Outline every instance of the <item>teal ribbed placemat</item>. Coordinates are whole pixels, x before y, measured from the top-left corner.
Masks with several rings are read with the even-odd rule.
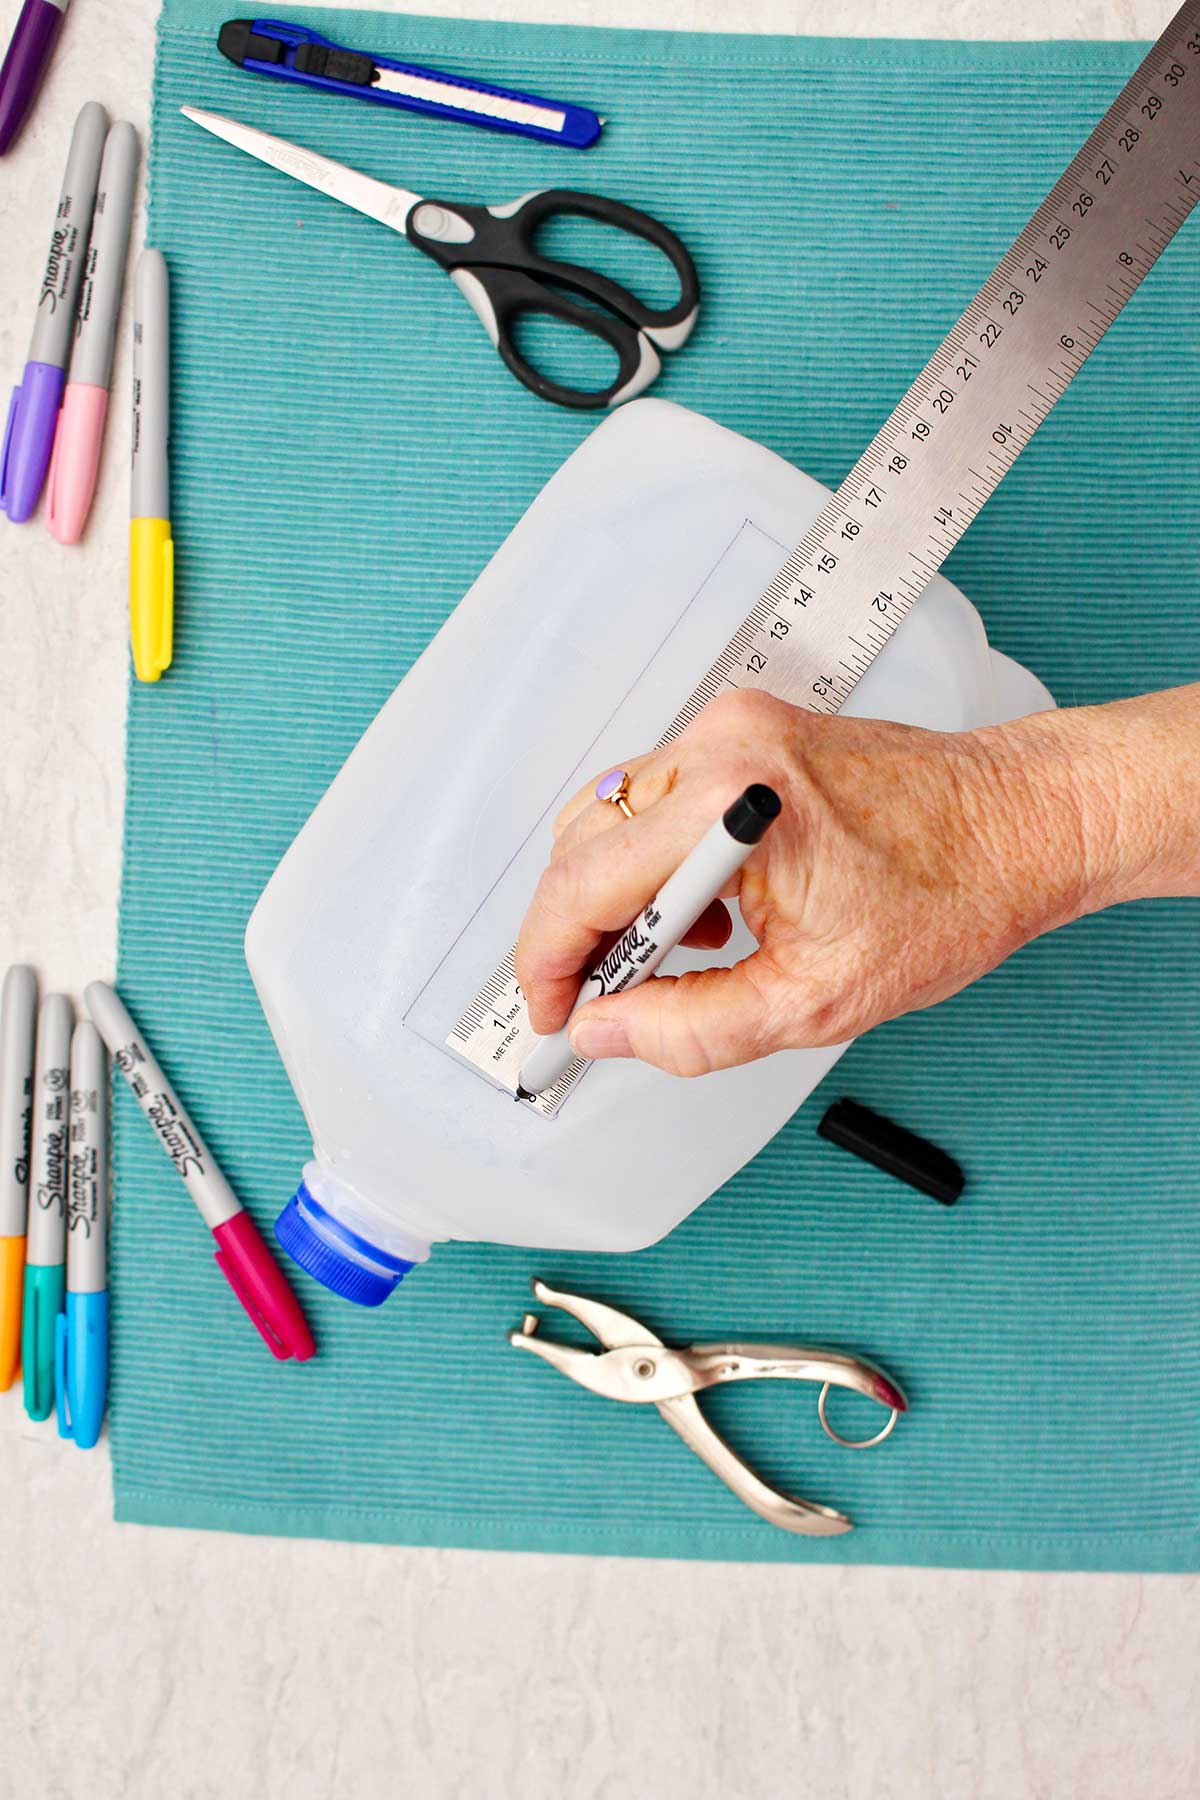
[[[274,1366],[214,1269],[205,1233],[122,1088],[116,1095],[114,1463],[120,1519],[409,1542],[695,1556],[1165,1569],[1199,1567],[1200,992],[1193,906],[1169,904],[1104,915],[1032,947],[968,993],[865,1040],[753,1165],[658,1248],[621,1260],[459,1247],[444,1250],[378,1314],[362,1314],[297,1277],[322,1350],[309,1367]],[[757,437],[827,482],[837,480],[1059,172],[1139,57],[1132,46],[882,43],[512,27],[365,13],[306,14],[336,38],[596,105],[612,124],[586,157],[297,91],[234,71],[214,48],[228,0],[168,0],[161,23],[151,176],[151,235],[169,257],[174,285],[177,663],[160,688],[132,692],[119,982],[236,1186],[265,1226],[286,1198],[307,1151],[306,1131],[253,995],[240,948],[245,919],[276,861],[373,713],[544,481],[589,427],[519,390],[442,274],[383,230],[205,136],[178,116],[181,102],[211,106],[423,191],[493,201],[556,182],[595,187],[662,214],[692,245],[706,289],[703,323],[656,390]],[[1064,702],[1100,699],[1195,675],[1199,229],[1184,231],[949,564],[1000,645],[1040,671]],[[820,1436],[813,1392],[760,1383],[714,1397],[709,1412],[767,1477],[850,1510],[861,1529],[819,1544],[777,1534],[750,1516],[648,1410],[606,1404],[503,1346],[533,1273],[617,1300],[676,1342],[728,1334],[826,1341],[874,1354],[903,1380],[914,1409],[886,1447],[855,1457]],[[942,1140],[969,1168],[969,1195],[948,1212],[817,1141],[820,1107],[847,1091]]]

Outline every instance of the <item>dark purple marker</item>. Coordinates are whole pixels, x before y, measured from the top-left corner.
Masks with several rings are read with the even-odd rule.
[[[68,4],[68,0],[25,0],[0,72],[0,154],[6,151],[18,135],[32,104],[43,77]]]

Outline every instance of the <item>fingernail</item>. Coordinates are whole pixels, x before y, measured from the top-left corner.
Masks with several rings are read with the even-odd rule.
[[[614,1057],[628,1057],[632,1055],[628,1033],[620,1021],[607,1019],[582,1019],[570,1032],[571,1045],[577,1055],[592,1060]]]

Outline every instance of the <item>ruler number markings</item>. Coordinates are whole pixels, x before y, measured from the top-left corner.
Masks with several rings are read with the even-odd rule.
[[[726,685],[763,690],[821,714],[837,712],[1129,299],[1200,198],[1200,0],[1187,0],[818,517],[660,739],[660,746],[676,738],[716,692]],[[516,1087],[494,1042],[516,1039],[522,1005],[511,953],[454,1028],[450,1040],[476,1067]],[[553,1114],[586,1065],[580,1064],[534,1105]]]
[[[1151,58],[1081,151],[867,452],[837,491],[769,591],[773,612],[743,648],[739,684],[783,693],[794,702],[826,713],[845,700],[858,675],[832,677],[827,671],[846,662],[827,653],[804,689],[774,647],[788,632],[785,609],[799,604],[808,614],[806,641],[835,589],[843,596],[857,584],[860,605],[886,611],[885,642],[910,609],[927,580],[960,537],[1164,247],[1191,205],[1180,208],[1167,191],[1161,220],[1145,218],[1141,187],[1128,179],[1171,97],[1188,83],[1185,55],[1200,58],[1200,29],[1190,28],[1180,53]],[[926,549],[908,548],[906,576],[888,589],[859,578],[869,567],[870,537],[855,545],[874,514],[881,519],[889,491],[884,482],[920,487],[921,453],[934,448],[938,429],[965,400],[969,384],[993,358],[1010,367],[1033,363],[1024,385],[1032,404],[1000,410],[991,426],[987,477],[963,463],[945,484],[951,499],[929,496]],[[1119,198],[1124,188],[1140,229],[1104,252],[1116,281],[1105,282],[1112,299],[1080,317],[1075,285],[1055,280],[1082,251],[1110,193]],[[1063,295],[1054,337],[1047,330],[1048,309],[1041,305],[1037,319],[1047,357],[1034,362],[1020,328],[1028,303],[1048,301],[1056,287]],[[1176,184],[1200,191],[1200,168],[1179,167]],[[851,631],[849,604],[834,626],[843,638]],[[969,498],[960,483],[973,472],[980,486]],[[850,494],[862,509],[861,517],[845,505]]]

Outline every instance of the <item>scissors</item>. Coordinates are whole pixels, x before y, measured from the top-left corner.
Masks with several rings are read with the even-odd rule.
[[[868,1449],[886,1440],[908,1403],[894,1380],[874,1364],[832,1349],[747,1343],[704,1344],[674,1351],[639,1321],[602,1302],[554,1290],[536,1278],[531,1285],[538,1301],[572,1315],[605,1346],[600,1354],[539,1337],[539,1316],[527,1312],[520,1329],[509,1334],[510,1345],[531,1352],[593,1393],[625,1402],[649,1402],[696,1455],[753,1511],[777,1528],[804,1535],[837,1535],[852,1529],[852,1520],[838,1510],[775,1490],[742,1461],[706,1420],[694,1396],[706,1388],[746,1379],[791,1379],[821,1383],[817,1412],[826,1435],[849,1449]],[[891,1417],[873,1437],[849,1440],[834,1430],[826,1416],[827,1396],[834,1386],[857,1392],[889,1408]]]
[[[450,204],[382,183],[338,163],[222,115],[183,106],[184,116],[236,147],[395,230],[445,269],[476,313],[503,360],[517,379],[541,398],[576,410],[614,407],[646,389],[661,370],[660,354],[678,349],[690,335],[698,314],[699,282],[691,256],[678,237],[652,216],[604,196],[560,188],[539,190],[498,206]],[[649,242],[667,256],[679,280],[681,293],[675,305],[660,309],[648,306],[622,285],[586,267],[541,256],[534,242],[538,229],[552,217],[570,214],[588,217]],[[605,342],[617,353],[618,371],[609,387],[593,391],[561,385],[530,364],[515,344],[513,329],[521,315],[546,314]]]

